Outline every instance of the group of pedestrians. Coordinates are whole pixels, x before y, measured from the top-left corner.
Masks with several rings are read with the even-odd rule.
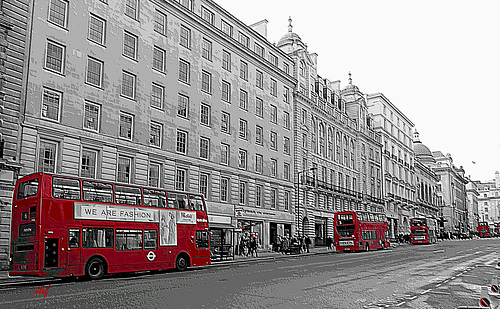
[[[255,257],[258,257],[257,252],[258,245],[257,243],[257,239],[254,235],[250,236],[247,232],[245,234],[241,236],[239,244],[238,251],[240,256],[247,256],[251,255],[253,257],[255,253]]]
[[[309,236],[299,235],[290,237],[287,235],[283,236],[277,235],[273,241],[272,247],[274,252],[279,252],[283,254],[292,253],[295,249],[299,253],[305,253],[305,252],[309,253],[312,242]]]

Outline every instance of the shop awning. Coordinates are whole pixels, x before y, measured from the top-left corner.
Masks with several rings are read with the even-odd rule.
[[[220,223],[210,223],[209,221],[209,228],[213,228],[226,229],[236,229],[236,226],[230,225],[232,224]]]

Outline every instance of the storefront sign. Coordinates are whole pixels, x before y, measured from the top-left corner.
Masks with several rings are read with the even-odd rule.
[[[286,213],[270,210],[255,208],[246,207],[240,206],[235,206],[234,216],[237,218],[241,218],[245,217],[252,218],[267,219],[271,219],[274,221],[282,221],[293,222],[294,218],[292,214]]]
[[[228,224],[229,226],[231,223],[231,217],[222,216],[214,215],[208,215],[209,219],[209,222],[212,223]]]

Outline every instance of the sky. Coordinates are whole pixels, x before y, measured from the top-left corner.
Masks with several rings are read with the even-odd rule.
[[[495,171],[500,171],[500,133],[497,129],[500,125],[500,95],[496,93],[500,85],[500,17],[500,0],[465,1],[459,0],[425,0],[415,1],[393,0],[310,0],[306,1],[288,0],[254,0],[250,1],[214,0],[224,9],[248,25],[267,19],[267,40],[275,44],[287,32],[288,18],[292,18],[293,32],[297,33],[308,47],[308,51],[318,53],[318,75],[331,80],[340,80],[342,89],[348,84],[348,72],[352,73],[352,82],[364,93],[382,93],[412,122],[419,133],[421,142],[432,150],[451,154],[455,167],[463,166],[466,175],[473,180],[487,181],[493,179]]]

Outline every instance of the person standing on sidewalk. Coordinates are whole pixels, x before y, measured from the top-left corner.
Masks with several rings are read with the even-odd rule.
[[[307,234],[305,237],[305,242],[307,253],[311,252],[310,251],[311,240]]]
[[[250,251],[252,258],[254,253],[255,251],[255,257],[258,257],[257,252],[257,246],[256,237],[252,237],[252,238],[249,245],[249,253]]]

